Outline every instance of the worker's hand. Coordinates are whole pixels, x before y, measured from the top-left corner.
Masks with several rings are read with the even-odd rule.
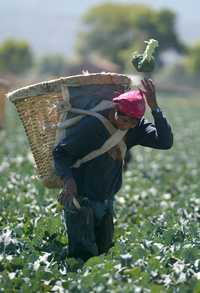
[[[150,79],[143,78],[145,79],[141,80],[142,86],[143,84],[143,89],[140,89],[144,94],[146,98],[147,103],[151,110],[153,110],[158,107],[156,96],[156,93],[155,86],[152,80]]]
[[[66,205],[70,207],[73,203],[73,198],[77,196],[77,186],[75,181],[73,177],[70,177],[69,179],[64,182],[64,185],[63,190],[60,194],[58,198],[58,200],[62,205],[66,206]]]

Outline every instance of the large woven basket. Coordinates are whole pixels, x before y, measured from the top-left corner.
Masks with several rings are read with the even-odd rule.
[[[55,125],[61,122],[62,112],[59,106],[64,101],[63,92],[63,87],[68,91],[70,98],[70,102],[76,107],[77,105],[80,109],[80,102],[85,110],[88,108],[87,104],[88,98],[93,99],[95,104],[96,99],[105,99],[110,100],[119,93],[127,90],[130,86],[130,79],[126,76],[113,73],[100,73],[98,74],[86,74],[67,77],[40,83],[28,86],[9,93],[7,96],[15,105],[25,129],[37,168],[37,173],[45,186],[51,188],[58,188],[62,186],[62,182],[54,173],[52,151],[56,141],[56,128],[50,126]]]

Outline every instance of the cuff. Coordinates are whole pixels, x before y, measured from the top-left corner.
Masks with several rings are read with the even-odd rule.
[[[151,111],[153,116],[153,117],[157,118],[158,117],[162,117],[163,115],[162,110],[158,107],[156,108]]]

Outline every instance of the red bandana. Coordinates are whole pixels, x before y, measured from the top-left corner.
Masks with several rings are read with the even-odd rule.
[[[117,105],[117,109],[124,114],[133,118],[141,119],[145,112],[145,100],[143,92],[139,90],[133,90],[128,92],[127,92],[120,95],[114,98],[113,97],[113,102]]]

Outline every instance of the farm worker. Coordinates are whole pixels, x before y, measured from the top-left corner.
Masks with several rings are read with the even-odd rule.
[[[68,250],[69,256],[86,260],[90,257],[107,252],[113,243],[113,234],[114,230],[113,221],[113,203],[115,194],[118,192],[122,184],[122,169],[123,161],[118,146],[114,147],[107,152],[83,164],[77,168],[71,167],[76,161],[94,150],[99,148],[110,136],[104,125],[95,117],[87,116],[82,119],[80,123],[74,127],[70,135],[58,143],[53,152],[56,173],[63,179],[64,187],[62,192],[59,197],[59,201],[64,205],[64,219],[67,230],[69,243]],[[151,79],[142,79],[143,89],[135,90],[124,93],[113,99],[114,107],[102,113],[112,124],[116,129],[127,130],[124,140],[128,150],[137,145],[166,150],[171,148],[173,143],[173,135],[170,126],[157,103],[155,86]],[[147,104],[151,110],[154,119],[154,123],[150,123],[143,117],[145,112],[145,96]]]

